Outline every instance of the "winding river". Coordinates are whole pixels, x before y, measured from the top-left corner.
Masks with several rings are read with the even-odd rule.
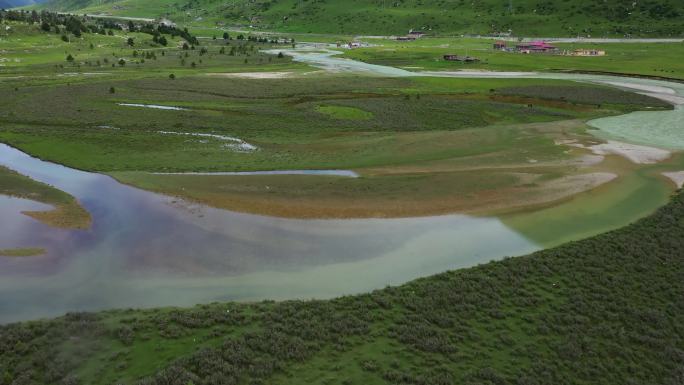
[[[123,185],[108,176],[80,171],[36,159],[6,145],[0,145],[0,164],[40,181],[50,184],[76,197],[93,216],[93,227],[87,231],[51,228],[21,214],[21,210],[43,210],[45,205],[26,200],[0,196],[0,215],[2,222],[0,249],[39,246],[49,250],[45,256],[25,258],[0,258],[0,323],[58,315],[70,311],[91,311],[108,308],[186,305],[212,301],[305,298],[324,298],[367,291],[452,269],[470,266],[507,256],[521,255],[564,240],[556,235],[542,241],[515,224],[516,218],[476,217],[461,215],[397,219],[301,220],[258,216],[178,203],[176,199]],[[286,52],[301,61],[333,71],[358,71],[381,76],[516,76],[556,78],[605,83],[667,98],[675,104],[684,99],[684,87],[680,84],[638,79],[554,74],[418,74],[394,68],[375,66],[338,58],[317,46]],[[642,112],[592,122],[602,135],[642,144],[663,145],[672,149],[684,149],[684,111],[678,106],[674,111]],[[669,191],[664,180],[658,181],[663,195],[643,206],[647,211],[664,202]],[[593,218],[587,214],[582,216],[586,226]],[[536,219],[543,228],[546,215]],[[631,219],[617,218],[620,225]],[[587,235],[575,230],[574,237]]]

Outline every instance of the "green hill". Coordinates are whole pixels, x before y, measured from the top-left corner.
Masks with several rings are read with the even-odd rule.
[[[677,0],[602,0],[441,0],[237,0],[233,1],[203,0],[52,0],[39,7],[53,10],[108,14],[126,16],[149,17],[167,16],[179,22],[196,22],[209,25],[251,26],[261,29],[301,32],[357,34],[403,34],[412,28],[439,34],[487,34],[512,30],[514,35],[537,36],[677,36],[684,36],[684,2]]]

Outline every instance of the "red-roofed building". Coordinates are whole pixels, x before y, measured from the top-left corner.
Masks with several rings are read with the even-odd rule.
[[[516,47],[517,51],[523,53],[541,53],[554,52],[558,50],[558,48],[554,46],[543,41],[535,41],[531,42],[519,43]]]

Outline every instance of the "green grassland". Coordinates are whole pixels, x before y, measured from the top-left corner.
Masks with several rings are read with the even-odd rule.
[[[362,217],[440,214],[457,211],[477,212],[499,201],[514,205],[541,201],[545,183],[577,172],[576,167],[563,164],[575,157],[553,142],[569,135],[584,135],[583,120],[646,108],[671,108],[667,104],[648,97],[603,87],[582,85],[565,81],[530,79],[453,79],[418,77],[401,79],[324,75],[288,58],[265,54],[260,50],[283,45],[245,40],[200,39],[201,45],[183,50],[180,37],[165,47],[155,43],[149,34],[114,31],[114,35],[84,34],[67,42],[34,26],[14,22],[6,38],[7,75],[0,83],[0,90],[11,97],[0,100],[0,140],[38,157],[80,169],[110,173],[125,183],[234,210],[301,217]],[[261,177],[257,178],[150,176],[146,172],[281,170],[286,169],[356,169],[364,176],[357,180],[308,177],[296,178]],[[234,136],[258,148],[251,152],[233,151],[222,139],[181,134]],[[246,79],[229,76],[237,72],[272,72],[292,75],[281,79]],[[119,105],[123,103],[176,107],[184,110],[164,110]],[[523,169],[529,172],[524,179],[515,173]],[[65,56],[70,54],[76,60],[67,63]],[[545,163],[531,169],[530,162]],[[425,40],[436,45],[440,40]]]
[[[683,320],[684,260],[684,197],[680,194],[654,214],[620,230],[525,256],[445,273],[366,294],[323,301],[300,301],[248,303],[215,303],[184,309],[116,310],[97,313],[72,313],[60,318],[0,326],[0,368],[3,384],[191,384],[444,384],[679,384],[682,378]]]
[[[5,88],[13,97],[0,102],[0,140],[38,157],[80,169],[110,173],[122,182],[232,210],[298,217],[361,217],[422,215],[461,211],[478,211],[495,202],[497,196],[537,203],[546,190],[515,174],[515,170],[526,169],[541,182],[578,172],[575,166],[562,164],[574,158],[553,140],[585,132],[582,120],[648,107],[671,108],[655,99],[602,87],[576,85],[568,82],[520,79],[503,80],[405,79],[322,76],[262,80],[229,78],[196,74],[176,78],[96,79],[63,85],[21,85],[17,90]],[[325,177],[291,178],[268,177],[240,179],[233,177],[210,178],[167,176],[150,176],[140,171],[152,172],[285,170],[289,169],[357,169],[364,177],[357,180],[333,180]],[[168,133],[212,134],[239,138],[258,148],[253,152],[234,151],[220,139]],[[149,104],[179,107],[186,110],[163,110],[118,105],[121,103]],[[507,193],[511,189],[525,189],[526,185],[539,188],[536,195]],[[539,89],[548,91],[540,97],[524,94]],[[552,164],[529,169],[530,162],[547,162]],[[574,98],[564,100],[568,87],[574,91]],[[32,106],[35,102],[43,106],[38,113]],[[488,197],[475,205],[480,194]],[[556,123],[566,128],[554,131]],[[603,103],[596,104],[597,94]]]
[[[37,212],[25,212],[23,213],[51,226],[66,228],[85,229],[90,228],[91,220],[89,213],[70,195],[51,186],[33,180],[4,167],[0,166],[0,194],[33,200],[54,206],[54,210]],[[11,251],[6,251],[6,255],[11,254]]]
[[[609,115],[640,108],[646,105],[668,108],[666,104],[641,96],[635,97],[628,93],[599,88],[606,95],[602,106],[560,100],[560,92],[555,100],[499,95],[495,90],[536,85],[569,86],[573,83],[532,80],[448,80],[317,77],[309,78],[256,80],[196,75],[175,78],[150,78],[131,80],[95,79],[58,86],[3,83],[0,87],[13,97],[0,101],[1,140],[42,158],[82,169],[102,171],[225,171],[312,168],[357,168],[440,159],[504,149],[513,137],[504,130],[463,131],[464,129],[497,125],[543,122]],[[437,144],[437,152],[428,141],[410,152],[396,151],[411,144],[400,140],[424,131],[457,131],[472,138],[466,144],[449,147]],[[220,141],[194,139],[186,136],[162,134],[158,131],[220,134],[239,138],[259,147],[258,151],[243,153],[226,150]],[[367,119],[340,119],[318,112],[322,105],[362,111]],[[117,103],[152,104],[181,107],[188,110],[174,111],[122,106]],[[577,86],[587,94],[594,94],[597,88]],[[43,106],[39,112],[32,107],[35,103]]]
[[[434,33],[482,34],[512,31],[517,35],[550,36],[625,36],[681,36],[683,29],[684,4],[676,0],[663,0],[632,3],[619,0],[608,0],[600,3],[590,0],[555,1],[517,0],[511,3],[513,7],[509,9],[509,2],[498,0],[467,1],[463,0],[404,0],[400,1],[362,0],[339,1],[269,0],[224,2],[215,0],[187,0],[176,2],[165,0],[109,0],[102,2],[87,0],[52,0],[36,8],[83,13],[94,13],[153,18],[165,15],[179,22],[211,26],[224,24],[270,30],[310,33],[364,34],[402,34],[412,28]]]
[[[563,43],[555,44],[562,50],[572,50],[580,48],[604,49],[608,55],[601,57],[578,57],[540,54],[528,55],[492,50],[494,40],[459,38],[423,38],[416,41],[404,42],[382,39],[366,39],[375,46],[344,51],[344,56],[350,58],[370,63],[404,68],[413,71],[452,71],[477,69],[495,71],[586,71],[609,72],[621,74],[635,74],[680,79],[684,79],[684,63],[680,59],[684,54],[684,43]],[[481,62],[467,63],[442,60],[445,54],[469,55],[478,58]],[[510,41],[509,46],[517,44]]]

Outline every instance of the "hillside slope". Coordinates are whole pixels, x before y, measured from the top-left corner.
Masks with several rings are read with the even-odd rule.
[[[514,35],[561,36],[682,36],[684,32],[684,2],[677,0],[606,0],[599,2],[592,0],[477,0],[473,1],[457,0],[240,0],[229,2],[213,0],[62,0],[50,0],[43,7],[58,11],[99,12],[116,15],[154,17],[165,15],[179,21],[192,21],[210,24],[223,23],[227,25],[250,26],[263,29],[305,32],[358,34],[401,34],[412,28],[441,33],[483,34],[512,31]]]
[[[8,8],[20,7],[40,3],[44,0],[0,0],[0,9],[10,9]]]

